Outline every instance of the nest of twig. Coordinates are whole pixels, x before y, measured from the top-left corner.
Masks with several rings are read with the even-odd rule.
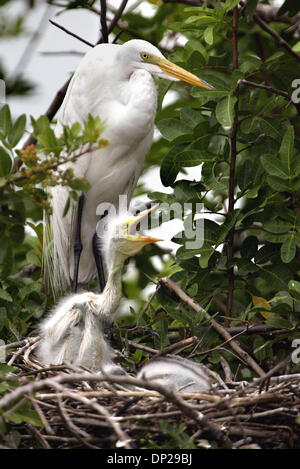
[[[8,346],[8,363],[16,368],[1,377],[0,386],[5,382],[7,389],[0,401],[0,416],[7,424],[7,431],[2,434],[2,448],[16,447],[15,436],[18,431],[19,448],[93,448],[98,449],[135,448],[205,448],[213,446],[223,448],[300,448],[300,374],[275,376],[270,373],[264,378],[257,379],[250,383],[244,382],[225,383],[219,378],[209,394],[195,393],[175,393],[164,387],[128,376],[106,376],[64,366],[42,367],[34,360],[33,353],[39,338],[31,338]],[[38,421],[33,422],[25,416],[23,420],[14,418],[27,402],[35,412]]]

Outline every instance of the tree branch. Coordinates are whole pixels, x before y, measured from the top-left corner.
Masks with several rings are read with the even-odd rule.
[[[203,308],[184,292],[175,282],[168,278],[164,278],[160,280],[160,284],[165,287],[172,291],[183,301],[189,306],[197,312],[201,311],[204,315],[205,319],[210,322],[211,326],[217,331],[219,335],[225,339],[234,351],[238,353],[241,358],[260,376],[264,378],[265,374],[263,370],[247,352],[243,350],[239,344],[235,341],[226,329],[222,326],[206,312]]]
[[[101,7],[101,11],[100,18],[101,28],[102,38],[104,43],[108,43],[108,31],[106,14],[107,10],[106,0],[100,0]]]
[[[267,91],[272,94],[278,95],[283,97],[291,103],[295,105],[298,114],[300,114],[300,107],[299,103],[297,103],[293,102],[291,96],[287,93],[283,91],[274,88],[269,85],[266,85],[257,83],[243,79],[239,83],[247,86],[266,90]]]
[[[66,34],[70,35],[75,38],[87,45],[91,47],[94,47],[94,44],[91,43],[83,38],[72,32],[68,30],[68,29],[54,21],[50,19],[49,18],[49,22],[53,25],[65,32]]]
[[[253,18],[256,23],[265,31],[274,38],[279,45],[286,49],[286,51],[290,53],[296,60],[300,61],[300,55],[294,51],[290,45],[276,32],[269,27],[261,18],[257,13],[254,13]]]
[[[234,209],[235,199],[234,200],[235,178],[235,171],[237,151],[237,139],[238,117],[238,98],[234,107],[234,119],[230,138],[231,142],[231,148],[230,167],[229,180],[228,203],[228,209],[227,216],[230,216]],[[239,16],[238,7],[235,7],[233,11],[233,23],[232,27],[233,31],[233,37],[232,41],[233,47],[233,68],[234,70],[238,69],[238,14]],[[230,267],[228,270],[228,292],[226,306],[226,316],[230,318],[232,312],[234,285],[234,268]],[[229,235],[227,249],[227,263],[233,258],[234,234],[234,228]],[[237,99],[239,92],[239,84],[237,87],[236,93]]]

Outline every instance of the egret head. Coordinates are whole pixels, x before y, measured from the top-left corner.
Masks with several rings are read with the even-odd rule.
[[[110,216],[107,217],[105,236],[103,240],[103,248],[102,248],[106,255],[108,265],[112,262],[118,261],[123,262],[127,258],[136,254],[146,245],[160,241],[160,239],[154,237],[142,235],[138,233],[138,226],[156,207],[155,205],[149,209],[142,212],[135,216],[128,213],[122,214],[118,217]]]
[[[145,69],[153,76],[175,81],[181,80],[191,84],[197,86],[210,90],[214,90],[215,88],[205,81],[199,78],[195,75],[178,66],[166,59],[159,50],[159,49],[146,41],[140,40],[130,40],[122,46],[123,52],[126,48],[127,63],[132,62],[137,69]]]

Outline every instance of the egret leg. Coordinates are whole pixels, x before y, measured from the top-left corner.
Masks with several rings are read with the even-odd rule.
[[[76,228],[75,239],[73,248],[74,256],[74,272],[72,288],[72,292],[75,293],[77,292],[78,282],[79,266],[80,258],[82,250],[81,233],[81,226],[82,216],[84,201],[84,195],[82,194],[79,198],[77,215]]]
[[[99,248],[99,244],[97,241],[97,233],[95,233],[93,237],[93,252],[95,261],[97,268],[99,282],[101,293],[104,290],[106,282],[105,277],[101,252]],[[112,327],[113,323],[108,317],[105,321],[104,326],[104,333],[109,344],[112,340]],[[102,218],[106,215],[105,213]]]
[[[104,271],[102,257],[98,244],[97,239],[97,234],[96,231],[93,237],[92,244],[94,257],[97,269],[98,277],[99,281],[100,291],[103,292],[105,285],[106,284]]]

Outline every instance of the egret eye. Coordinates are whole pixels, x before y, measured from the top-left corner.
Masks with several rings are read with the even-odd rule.
[[[145,60],[149,58],[149,55],[147,53],[143,52],[141,54],[142,59]]]

